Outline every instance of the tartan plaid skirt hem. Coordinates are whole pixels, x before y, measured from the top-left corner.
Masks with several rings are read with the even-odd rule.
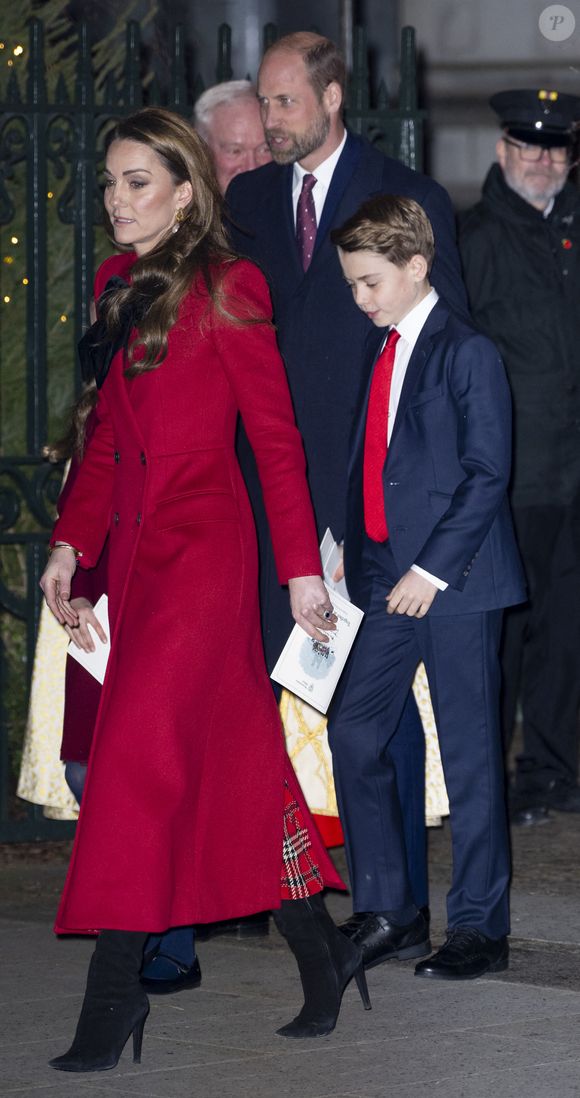
[[[324,888],[321,870],[313,856],[311,839],[308,826],[301,810],[285,780],[284,785],[284,816],[283,859],[281,879],[281,900],[300,900],[319,892]]]

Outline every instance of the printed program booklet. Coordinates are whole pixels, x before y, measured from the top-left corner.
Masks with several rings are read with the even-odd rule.
[[[333,582],[332,576],[341,558],[340,551],[328,529],[321,543],[321,554],[324,571],[324,580],[338,620],[336,630],[329,634],[329,643],[325,644],[309,637],[299,625],[295,625],[277,663],[270,677],[322,713],[326,713],[364,615],[363,611],[351,603],[346,595],[345,581]],[[339,586],[343,587],[345,594],[340,593]]]

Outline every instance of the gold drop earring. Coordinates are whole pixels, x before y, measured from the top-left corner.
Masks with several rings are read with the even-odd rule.
[[[178,208],[175,213],[175,218],[176,224],[173,226],[172,231],[174,233],[178,232],[180,223],[184,222],[185,216],[183,208]]]

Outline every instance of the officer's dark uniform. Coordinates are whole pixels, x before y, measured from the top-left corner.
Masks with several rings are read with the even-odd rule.
[[[459,243],[474,321],[499,346],[508,372],[514,401],[514,461],[511,498],[521,552],[525,564],[530,594],[529,606],[507,613],[503,650],[504,694],[502,718],[507,743],[511,735],[518,697],[522,702],[524,749],[518,759],[515,783],[516,819],[533,822],[546,814],[546,806],[580,812],[580,790],[578,786],[578,717],[580,701],[580,192],[568,181],[546,216],[507,185],[499,163],[492,167],[484,184],[482,200],[461,219]],[[580,119],[580,98],[547,91],[513,91],[494,96],[491,101],[509,138],[544,148],[574,146],[576,120]]]

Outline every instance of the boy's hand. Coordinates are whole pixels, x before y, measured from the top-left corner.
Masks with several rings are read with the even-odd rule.
[[[436,586],[417,572],[409,570],[397,583],[386,598],[388,614],[404,614],[408,616],[421,618],[426,615],[438,590]]]
[[[344,558],[344,547],[341,543],[338,547],[341,557],[340,563],[338,564],[336,569],[332,577],[333,582],[337,583],[344,579],[345,575]]]

